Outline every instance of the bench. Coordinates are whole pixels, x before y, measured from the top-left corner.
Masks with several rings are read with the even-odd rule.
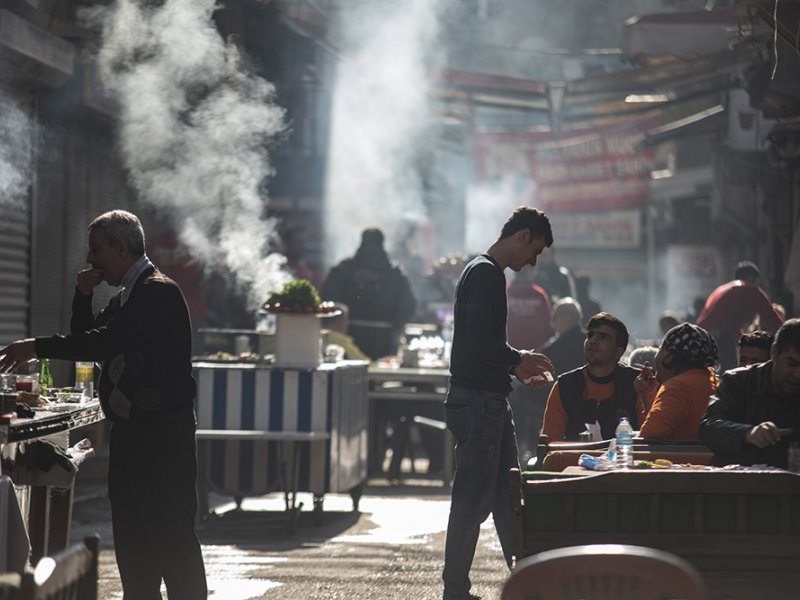
[[[766,578],[770,585],[798,585],[800,561],[800,474],[776,470],[697,470],[651,469],[646,470],[613,471],[568,478],[538,479],[532,474],[523,476],[516,470],[511,470],[514,553],[517,559],[545,550],[585,544],[606,543],[630,544],[657,548],[682,556],[703,572],[729,577],[749,574],[762,584]],[[782,597],[768,594],[761,597]]]

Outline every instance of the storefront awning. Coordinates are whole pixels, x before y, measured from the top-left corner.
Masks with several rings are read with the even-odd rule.
[[[623,59],[633,64],[646,65],[656,64],[716,53],[729,49],[739,36],[740,20],[732,12],[725,10],[654,14],[633,17],[626,22],[623,29]]]
[[[723,130],[726,126],[725,108],[721,105],[717,105],[689,116],[660,126],[645,133],[644,137],[637,144],[637,148],[644,148],[651,147],[664,142],[691,135],[698,135],[714,131]]]

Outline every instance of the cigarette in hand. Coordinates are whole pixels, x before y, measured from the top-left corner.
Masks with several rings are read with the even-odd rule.
[[[544,371],[542,375],[536,375],[526,378],[524,381],[525,384],[528,384],[538,379],[543,378],[549,382],[555,381],[552,373],[548,371]]]

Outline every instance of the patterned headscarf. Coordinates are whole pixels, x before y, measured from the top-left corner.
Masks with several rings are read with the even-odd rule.
[[[712,368],[718,361],[718,346],[712,335],[704,329],[694,324],[683,323],[670,329],[663,338],[661,346],[665,349],[682,356],[693,363]]]

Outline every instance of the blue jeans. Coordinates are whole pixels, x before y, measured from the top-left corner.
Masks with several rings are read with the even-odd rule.
[[[451,386],[445,403],[447,426],[456,438],[455,455],[455,471],[451,496],[451,504],[445,548],[445,562],[443,574],[445,600],[466,598],[471,586],[469,574],[477,543],[481,524],[492,514],[505,559],[510,568],[513,546],[511,518],[509,469],[519,467],[512,411],[505,395],[498,392],[480,391]]]

